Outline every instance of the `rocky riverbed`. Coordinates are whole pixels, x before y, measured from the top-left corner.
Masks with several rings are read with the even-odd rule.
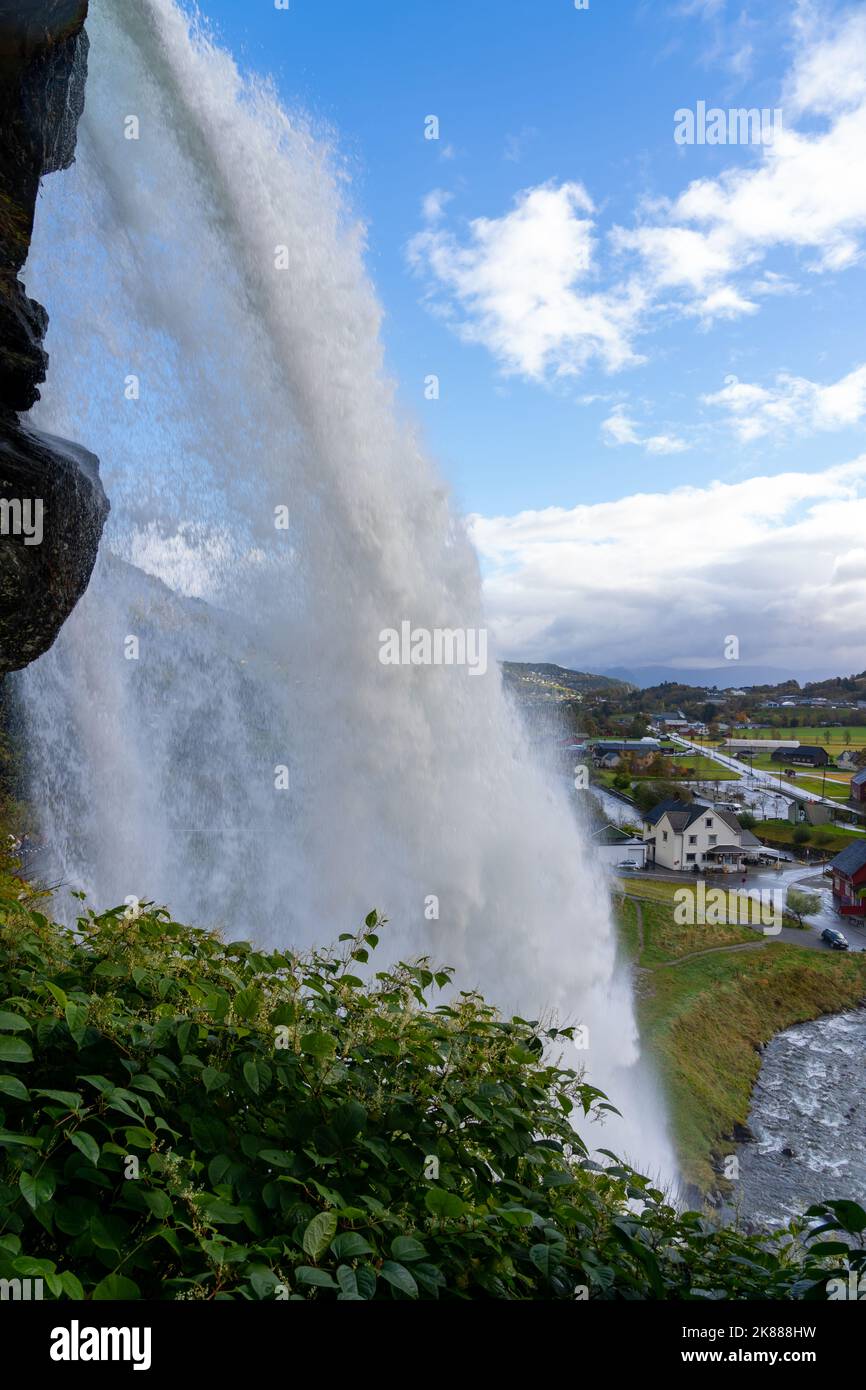
[[[758,1225],[782,1225],[816,1201],[846,1197],[866,1203],[866,1008],[797,1025],[778,1035],[767,1045],[748,1120],[753,1140],[739,1146],[740,1175],[735,1191],[741,1219]]]

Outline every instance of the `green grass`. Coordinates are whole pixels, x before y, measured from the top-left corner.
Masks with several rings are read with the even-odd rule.
[[[826,778],[821,773],[807,772],[793,764],[780,764],[772,761],[771,756],[763,756],[742,760],[753,769],[769,772],[777,779],[781,771],[781,780],[789,782],[798,788],[844,802],[848,800],[850,793],[850,781],[853,774],[842,769],[828,768]],[[784,774],[786,765],[796,774],[793,778]]]
[[[830,852],[837,853],[848,844],[866,840],[866,836],[852,832],[841,826],[829,824],[809,828],[809,838],[802,843],[809,848],[825,848]],[[787,820],[772,820],[759,821],[755,826],[753,832],[764,842],[774,847],[798,848],[798,842],[794,840],[795,826]]]
[[[642,1037],[654,1059],[666,1093],[673,1134],[684,1177],[704,1192],[720,1184],[712,1160],[733,1152],[732,1128],[748,1119],[752,1090],[761,1064],[757,1047],[791,1025],[858,1005],[866,992],[866,957],[809,951],[784,942],[766,940],[754,950],[724,951],[683,959],[690,951],[737,943],[731,939],[749,929],[730,927],[676,928],[670,910],[661,900],[643,905],[644,947],[638,960],[639,937],[635,905],[627,900],[618,907],[622,947],[641,971],[638,977],[638,1014]]]
[[[843,723],[841,728],[831,729],[818,726],[776,728],[758,731],[747,730],[741,736],[745,738],[754,739],[796,740],[803,744],[819,745],[826,748],[832,755],[848,748],[854,749],[866,747],[866,727],[847,726]],[[851,736],[850,743],[845,742],[846,727]]]
[[[702,754],[673,760],[673,768],[672,779],[678,782],[701,781],[716,781],[735,780],[741,775],[717,762],[712,757]],[[685,777],[679,768],[687,768],[692,769],[692,775]]]

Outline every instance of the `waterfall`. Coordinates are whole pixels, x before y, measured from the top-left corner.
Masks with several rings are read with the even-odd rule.
[[[92,584],[53,648],[21,677],[30,759],[30,790],[57,877],[102,909],[134,896],[168,904],[176,917],[281,946],[331,942],[375,906],[387,915],[381,963],[421,952],[456,967],[458,988],[478,987],[503,1008],[548,1011],[589,1028],[589,1050],[571,1055],[627,1116],[592,1131],[592,1139],[666,1175],[674,1172],[659,1100],[641,1058],[627,974],[618,968],[607,891],[557,781],[532,759],[504,697],[492,653],[486,674],[456,665],[382,665],[379,632],[407,621],[426,630],[484,627],[477,561],[462,524],[383,371],[380,309],[364,269],[364,232],[348,210],[346,173],[331,142],[282,105],[270,84],[249,76],[172,0],[114,6],[99,0],[90,8],[91,68],[75,166],[43,190],[27,285],[51,309],[49,376],[35,421],[98,452],[112,510]]]

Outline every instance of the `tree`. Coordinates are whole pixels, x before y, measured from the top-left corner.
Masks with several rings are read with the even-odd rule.
[[[793,828],[792,837],[795,844],[800,845],[804,844],[810,839],[811,833],[811,829],[806,823],[800,823]]]
[[[803,917],[813,915],[821,910],[822,902],[821,895],[794,888],[790,888],[787,893],[786,904],[787,911],[796,917],[800,927],[804,926]]]
[[[615,1159],[603,1168],[590,1161],[574,1119],[611,1106],[572,1066],[576,1030],[503,1017],[477,994],[454,994],[434,1008],[428,992],[450,987],[450,972],[416,960],[362,978],[385,924],[375,911],[341,948],[307,953],[265,951],[176,923],[166,910],[151,906],[81,916],[75,936],[17,899],[0,900],[0,1059],[3,1063],[0,1141],[0,1279],[40,1276],[55,1299],[540,1300],[611,1299],[828,1298],[827,1278],[866,1268],[866,1212],[849,1200],[810,1209],[822,1221],[793,1246],[787,1232],[746,1235],[731,1226],[711,1227],[699,1212],[681,1212],[646,1178]],[[847,1242],[808,1249],[813,1236],[843,1230]]]

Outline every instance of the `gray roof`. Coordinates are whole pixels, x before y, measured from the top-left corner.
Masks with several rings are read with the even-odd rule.
[[[853,877],[858,871],[866,866],[866,843],[855,843],[848,846],[837,855],[831,862],[830,867],[837,870],[846,876]]]
[[[592,833],[592,839],[602,844],[641,843],[643,841],[637,841],[627,832],[609,823]]]
[[[809,757],[820,756],[829,756],[826,748],[815,745],[798,745],[800,746],[778,748],[771,753],[771,758],[776,761],[795,760],[802,755]]]
[[[704,816],[717,818],[733,831],[739,834],[744,834],[735,815],[730,812],[695,804],[685,803],[671,799],[660,803],[645,815],[644,819],[650,824],[657,824],[666,813],[674,831],[679,834]]]
[[[645,813],[644,820],[650,824],[656,824],[667,811],[683,811],[690,812],[693,804],[680,801],[674,797],[662,801]]]
[[[866,768],[864,768],[851,778],[851,785],[855,784],[860,785],[866,784]]]

